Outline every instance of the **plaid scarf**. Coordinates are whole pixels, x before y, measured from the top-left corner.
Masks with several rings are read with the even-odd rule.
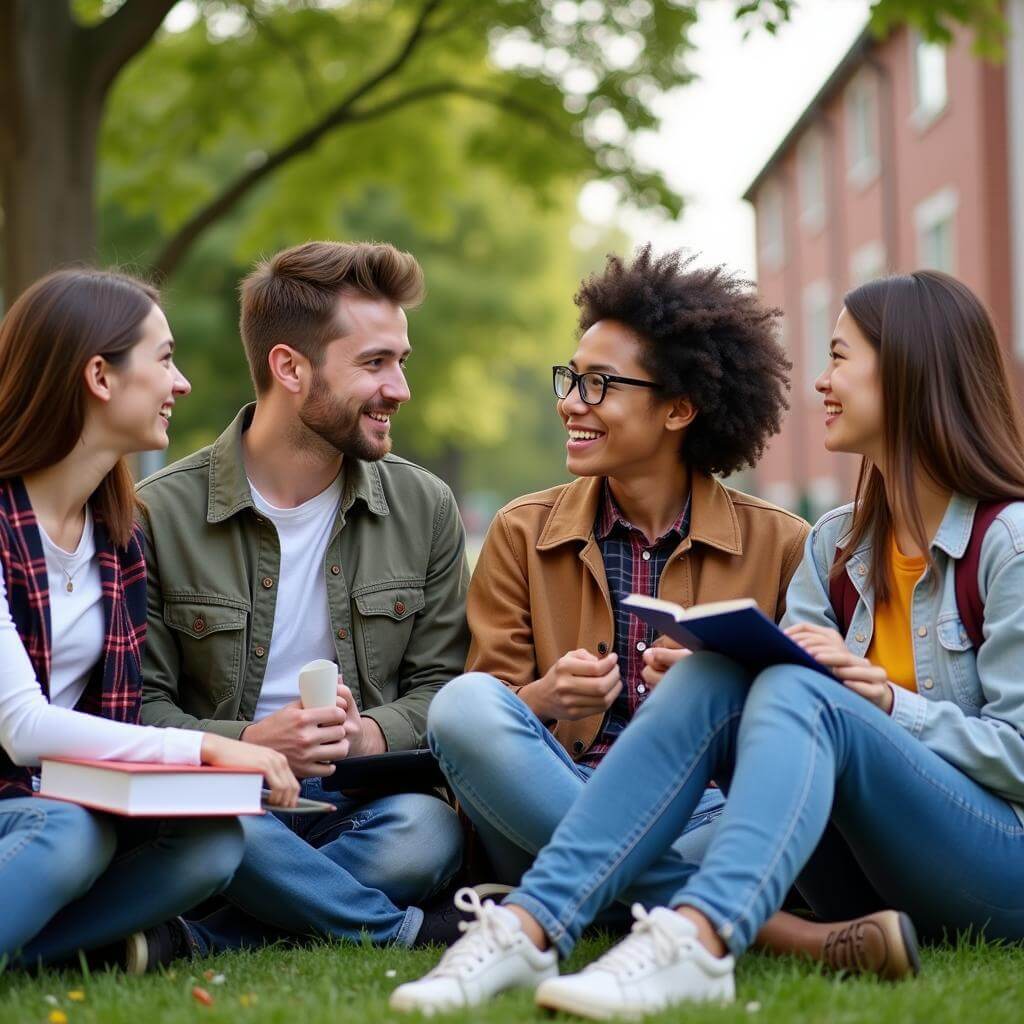
[[[141,703],[141,655],[145,636],[147,611],[145,562],[138,530],[134,532],[126,548],[115,548],[100,517],[94,515],[94,539],[101,572],[105,633],[103,652],[75,709],[124,723],[138,723]],[[51,628],[48,574],[37,521],[21,478],[0,480],[0,554],[11,616],[26,650],[45,698],[49,699],[51,656]],[[0,799],[27,795],[32,792],[32,771],[16,766],[0,748]]]

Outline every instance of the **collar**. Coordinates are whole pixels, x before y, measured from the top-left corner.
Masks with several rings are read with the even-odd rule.
[[[942,550],[953,559],[958,559],[963,556],[970,541],[978,500],[954,492],[951,498],[937,532],[931,545]]]
[[[738,519],[728,489],[711,476],[694,472],[691,478],[689,539],[735,555],[742,554],[743,547]],[[561,489],[537,543],[537,550],[547,550],[572,541],[587,543],[594,533],[605,477],[582,477]]]
[[[595,538],[599,541],[605,540],[617,526],[629,532],[641,532],[625,517],[617,503],[606,477],[594,526]],[[688,531],[688,522],[690,517],[691,497],[688,493],[683,507],[673,524],[653,541],[653,546],[660,545],[674,533],[681,539]]]
[[[257,404],[251,403],[242,408],[231,423],[213,444],[210,455],[207,521],[211,523],[223,522],[242,509],[253,507],[251,490],[245,469],[240,438],[251,422]],[[346,458],[344,462],[345,485],[340,511],[343,516],[360,500],[372,513],[383,516],[390,512],[384,493],[379,469],[377,464]]]

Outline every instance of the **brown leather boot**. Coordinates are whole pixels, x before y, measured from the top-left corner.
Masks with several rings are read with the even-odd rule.
[[[822,948],[822,960],[832,970],[861,974],[875,974],[886,980],[895,980],[920,973],[920,962],[915,929],[909,917],[905,913],[887,910],[856,919],[829,932]]]

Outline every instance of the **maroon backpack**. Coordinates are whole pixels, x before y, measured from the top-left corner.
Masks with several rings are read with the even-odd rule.
[[[969,540],[963,555],[955,562],[955,589],[957,608],[961,621],[974,649],[978,649],[983,641],[984,608],[978,584],[978,572],[982,545],[986,532],[998,514],[1012,502],[980,502],[976,510]],[[854,613],[859,595],[847,572],[843,572],[829,579],[829,596],[839,630],[845,638]]]

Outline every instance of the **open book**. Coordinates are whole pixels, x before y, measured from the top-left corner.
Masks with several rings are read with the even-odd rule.
[[[261,801],[264,794],[262,774],[252,769],[93,760],[42,759],[39,796],[73,802],[93,809],[128,817],[182,817],[256,815],[275,808]],[[318,813],[335,809],[332,804],[306,800],[299,808],[281,809],[286,813]]]
[[[621,603],[656,630],[692,650],[703,650],[724,654],[755,672],[776,664],[800,665],[831,676],[831,672],[808,654],[763,613],[753,599],[741,599],[696,605],[687,610],[676,603],[633,593]]]

